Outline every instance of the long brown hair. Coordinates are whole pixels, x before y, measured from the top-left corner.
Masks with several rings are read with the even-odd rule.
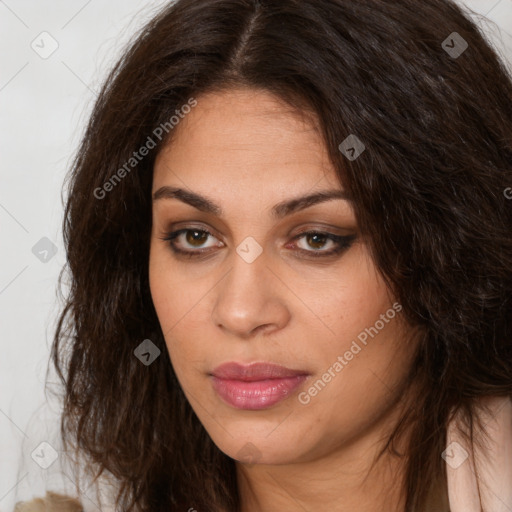
[[[512,83],[504,65],[478,27],[451,0],[179,0],[168,5],[145,26],[109,75],[101,91],[70,172],[63,228],[68,260],[66,270],[70,286],[52,345],[52,360],[64,385],[64,408],[61,427],[64,442],[86,456],[92,472],[107,471],[119,481],[117,508],[128,511],[205,510],[235,512],[239,506],[234,462],[214,445],[186,400],[173,371],[149,292],[148,271],[153,163],[159,150],[173,138],[169,119],[204,92],[242,86],[268,90],[299,109],[315,113],[339,181],[352,195],[360,231],[367,235],[374,262],[403,307],[408,322],[423,332],[408,382],[418,387],[418,397],[389,440],[388,449],[408,425],[410,433],[405,490],[407,512],[422,512],[431,486],[446,474],[442,454],[451,410],[462,410],[472,432],[476,398],[488,395],[512,396],[512,201],[505,191],[512,186]],[[149,366],[140,363],[133,351],[148,338],[162,351],[160,357]],[[349,159],[338,147],[350,134],[358,137],[367,148],[357,159]],[[154,147],[134,164],[134,155],[151,137]]]

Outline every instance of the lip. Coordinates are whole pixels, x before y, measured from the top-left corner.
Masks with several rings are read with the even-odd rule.
[[[258,410],[268,408],[289,397],[304,381],[310,374],[303,370],[295,370],[271,363],[254,363],[247,365],[234,362],[219,365],[211,374],[213,388],[227,404],[239,409]]]

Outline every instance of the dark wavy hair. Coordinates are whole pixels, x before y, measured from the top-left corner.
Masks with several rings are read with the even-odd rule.
[[[293,107],[315,115],[340,183],[351,194],[360,231],[367,236],[373,262],[403,307],[405,318],[422,333],[407,384],[418,388],[417,397],[395,429],[385,449],[392,451],[396,439],[407,430],[412,433],[404,458],[406,511],[423,512],[431,488],[447,476],[441,454],[445,447],[447,426],[455,410],[462,414],[476,443],[476,402],[481,396],[512,396],[512,202],[505,192],[512,184],[512,82],[506,68],[482,30],[452,0],[178,0],[166,6],[144,27],[112,70],[100,92],[68,177],[63,230],[68,259],[58,281],[69,275],[69,287],[54,336],[51,359],[65,388],[61,432],[65,444],[84,456],[92,475],[108,472],[119,482],[116,507],[125,511],[208,510],[234,512],[240,507],[234,461],[216,447],[189,405],[174,374],[150,294],[148,279],[149,242],[152,218],[151,188],[154,159],[176,130],[156,131],[194,97],[200,103],[202,93],[241,87],[270,91]],[[144,339],[152,339],[162,354],[151,366],[142,365],[133,352]],[[338,147],[352,133],[364,143],[366,150],[352,161]],[[150,136],[157,146],[130,168],[125,165]],[[462,37],[469,47],[458,56],[448,49],[459,47]]]

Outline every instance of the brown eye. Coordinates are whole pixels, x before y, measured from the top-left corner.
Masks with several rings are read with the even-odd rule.
[[[315,231],[311,231],[307,232],[304,232],[294,237],[295,243],[294,245],[302,255],[316,257],[326,257],[339,255],[350,247],[356,238],[356,235],[345,236],[341,236],[331,233]],[[297,241],[304,241],[301,245]],[[327,243],[327,250],[324,250],[326,246]]]
[[[185,228],[174,232],[166,233],[166,236],[161,239],[168,242],[172,250],[178,254],[189,257],[200,256],[214,248],[223,246],[222,242],[218,241],[215,236],[208,231],[203,229],[193,228]],[[209,239],[211,239],[210,245],[204,245],[208,243]],[[214,243],[216,239],[218,243]]]
[[[319,233],[308,233],[306,236],[306,240],[308,245],[314,249],[322,249],[325,245],[326,241],[330,240],[329,239],[325,234]]]
[[[203,244],[207,240],[209,235],[206,231],[198,230],[186,230],[186,242],[193,246],[199,246]]]

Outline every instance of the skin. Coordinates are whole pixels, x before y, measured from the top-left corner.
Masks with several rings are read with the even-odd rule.
[[[351,201],[334,198],[276,220],[270,214],[271,207],[283,201],[328,188],[342,190],[313,117],[295,111],[266,90],[237,89],[198,96],[198,103],[173,131],[174,139],[159,153],[154,166],[153,193],[163,186],[180,187],[208,197],[222,208],[223,216],[203,212],[176,198],[154,199],[149,271],[152,297],[175,373],[189,402],[214,442],[226,454],[236,460],[243,512],[334,510],[342,512],[403,511],[404,503],[399,484],[403,476],[403,459],[384,455],[369,473],[373,460],[403,409],[408,394],[403,385],[416,345],[399,312],[316,394],[304,405],[297,395],[309,389],[347,351],[363,330],[371,326],[396,303],[373,264],[365,241],[359,232]],[[289,368],[306,370],[310,375],[305,383],[286,399],[264,410],[239,410],[225,403],[212,388],[209,372],[222,363],[233,361],[247,364],[256,361],[274,362]],[[309,254],[337,247],[330,239],[293,238],[303,228],[340,235],[358,235],[353,244],[341,254],[315,258]],[[208,230],[214,235],[196,240],[183,234],[175,241],[182,250],[197,251],[207,248],[208,254],[188,259],[173,252],[165,234],[185,227]],[[249,236],[256,240],[263,252],[250,264],[235,249]]]

